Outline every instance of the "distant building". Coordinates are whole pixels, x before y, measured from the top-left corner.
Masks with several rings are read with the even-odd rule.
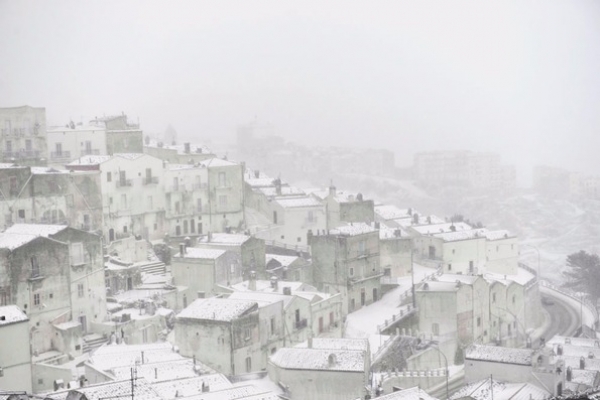
[[[22,165],[45,165],[46,161],[47,153],[46,113],[44,108],[38,108],[27,106],[20,107],[0,108],[0,157],[0,162],[5,163],[18,163]]]
[[[48,129],[48,163],[52,165],[63,166],[81,157],[89,155],[107,155],[106,130],[104,126],[76,124],[72,122],[62,127],[52,127]]]
[[[194,164],[212,158],[217,157],[210,149],[205,146],[194,145],[189,142],[178,145],[150,140],[144,146],[144,153],[145,153],[173,164]]]
[[[332,229],[350,223],[370,223],[375,221],[374,205],[374,201],[364,199],[362,193],[349,193],[342,191],[338,191],[335,186],[331,185],[326,191],[313,191],[312,195],[323,202],[326,206],[327,221],[326,225],[326,229]]]
[[[89,123],[105,129],[106,135],[106,154],[111,155],[119,153],[143,153],[143,133],[139,125],[129,122],[127,117],[124,113],[121,115],[96,118]]]

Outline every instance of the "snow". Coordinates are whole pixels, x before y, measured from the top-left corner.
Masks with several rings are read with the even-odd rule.
[[[130,345],[123,344],[119,345],[104,345],[97,349],[91,356],[90,363],[100,370],[105,371],[120,367],[132,367],[137,363],[141,362],[143,351],[145,363],[154,363],[180,360],[184,359],[181,355],[173,350],[173,346],[167,342],[158,342],[150,344]]]
[[[423,235],[429,235],[443,233],[464,231],[473,229],[471,226],[464,222],[458,222],[454,223],[445,223],[416,226],[412,228],[417,232]]]
[[[28,321],[27,315],[20,310],[16,305],[8,305],[6,306],[0,306],[0,326],[5,325],[26,321]]]
[[[259,306],[276,303],[282,301],[285,308],[292,301],[293,297],[274,293],[259,292],[251,291],[237,291],[230,294],[228,298],[231,299],[252,301],[257,302]]]
[[[275,260],[285,267],[290,265],[295,261],[299,259],[299,257],[295,256],[290,256],[271,254],[266,254],[266,263],[268,264],[271,260]]]
[[[146,155],[142,153],[115,153],[114,155],[115,157],[119,157],[128,160],[136,160]]]
[[[312,197],[308,197],[292,198],[285,198],[277,199],[276,201],[281,207],[285,208],[308,207],[314,207],[322,205],[318,200]]]
[[[220,298],[209,298],[205,299],[197,299],[177,315],[177,318],[181,318],[201,320],[210,320],[215,321],[230,322],[257,308],[257,303],[253,301],[240,300]]]
[[[409,209],[401,209],[394,205],[379,205],[374,207],[375,214],[384,220],[391,220],[401,218],[411,218],[411,215],[409,213]]]
[[[447,232],[435,234],[433,236],[441,239],[446,242],[460,241],[464,240],[477,239],[485,239],[485,235],[486,229],[474,229],[472,230],[468,230],[452,232]]]
[[[38,224],[22,224],[18,223],[13,225],[7,229],[6,229],[5,233],[17,234],[32,235],[48,237],[49,235],[53,235],[58,233],[67,228],[67,225],[60,225]]]
[[[357,372],[364,372],[366,352],[353,350],[337,350],[325,349],[303,348],[296,347],[294,348],[281,348],[270,358],[271,362],[280,367],[286,369],[315,370],[327,370]]]
[[[594,387],[597,378],[599,373],[598,371],[588,370],[572,369],[572,380],[570,381],[577,383],[584,384],[590,387]]]
[[[255,280],[256,287],[256,291],[269,292],[276,292],[283,293],[283,287],[290,287],[293,295],[297,291],[316,291],[316,288],[302,282],[296,281],[282,281],[278,282],[277,289],[273,288],[270,280]],[[240,283],[231,286],[234,290],[241,291],[249,291],[249,281],[244,281]]]
[[[209,242],[208,236],[204,236],[199,239],[198,243],[209,244],[236,245],[238,246],[243,244],[251,238],[251,236],[240,234],[215,233],[214,233],[211,233],[211,238]]]
[[[390,228],[382,226],[379,230],[379,234],[380,240],[397,239],[410,239],[410,235],[403,229],[399,228],[401,227],[395,228]],[[399,231],[401,236],[397,236],[396,232]]]
[[[417,387],[410,388],[394,392],[383,396],[377,397],[377,400],[438,400],[431,396],[417,386]]]
[[[215,157],[207,160],[202,160],[199,164],[210,168],[211,167],[220,167],[235,166],[239,165],[239,164],[226,160],[218,158],[219,157]]]
[[[155,363],[137,364],[135,368],[137,377],[142,377],[151,383],[156,382],[160,382],[186,378],[197,377],[198,375],[194,367],[195,367],[204,374],[213,373],[212,369],[202,364],[198,363],[195,365],[192,359],[177,360]],[[111,371],[117,380],[130,378],[131,374],[131,366],[124,366],[111,369]]]
[[[185,378],[164,381],[152,384],[152,388],[165,399],[174,399],[176,392],[178,396],[187,398],[201,394],[202,388],[202,383],[208,384],[210,391],[217,391],[227,389],[233,386],[229,380],[224,375],[216,373],[212,374],[207,374]]]
[[[66,165],[74,165],[72,166],[81,165],[97,165],[105,162],[111,159],[113,157],[108,155],[97,156],[91,155],[87,155],[82,157],[77,160],[73,161]]]
[[[245,181],[250,187],[255,188],[269,187],[273,186],[273,179],[271,178],[246,178]]]
[[[380,300],[374,303],[348,314],[346,322],[345,332],[347,337],[359,338],[377,334],[377,326],[385,322],[385,320],[391,320],[393,315],[397,315],[400,311],[400,298],[409,294],[411,290],[411,275],[397,279],[398,287],[385,294]],[[425,267],[417,264],[413,264],[415,283],[421,281],[436,271],[434,269]]]
[[[40,236],[33,234],[20,234],[0,233],[0,248],[6,248],[4,249],[14,250],[34,240]]]
[[[369,341],[363,338],[312,338],[312,348],[315,349],[345,350],[362,351],[368,351],[370,347]],[[308,341],[298,344],[295,348],[308,348]]]
[[[528,383],[507,383],[494,380],[486,379],[465,386],[453,395],[452,394],[451,399],[457,399],[469,397],[475,400],[519,400],[544,399],[550,396],[549,392],[535,385]]]
[[[530,349],[522,349],[492,346],[478,345],[471,345],[466,351],[464,359],[503,363],[521,365],[531,365],[532,357],[534,350]]]
[[[227,252],[226,251],[217,249],[207,249],[201,248],[187,247],[185,251],[183,258],[208,259],[217,259]],[[176,257],[182,257],[181,253],[178,253],[173,256]]]
[[[332,229],[329,232],[330,235],[334,235],[353,236],[370,233],[377,231],[369,224],[364,223],[355,223],[342,226]]]
[[[290,196],[299,195],[306,196],[306,193],[302,189],[292,186],[282,186],[281,189],[280,194],[277,193],[276,187],[266,187],[258,189],[261,193],[268,197],[283,196]]]

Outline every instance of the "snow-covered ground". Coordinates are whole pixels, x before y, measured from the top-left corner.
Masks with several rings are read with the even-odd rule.
[[[399,286],[384,295],[381,300],[369,305],[349,314],[346,321],[345,332],[346,337],[356,338],[367,337],[378,333],[378,326],[399,313],[401,300],[411,291],[411,276],[406,276],[398,279]],[[422,281],[426,276],[431,275],[437,271],[435,269],[422,266],[414,263],[414,277],[415,283]]]

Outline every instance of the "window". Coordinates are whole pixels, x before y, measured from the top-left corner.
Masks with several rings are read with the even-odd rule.
[[[366,254],[366,241],[364,240],[362,240],[358,242],[358,255],[361,256]]]
[[[121,209],[127,209],[127,195],[123,193],[122,195],[121,193]]]
[[[448,271],[451,271],[452,269],[452,264],[448,264]]]
[[[271,349],[271,353],[272,355],[276,353],[277,349],[278,348],[274,347]]]
[[[480,327],[481,325],[481,317],[477,317],[477,327]]]
[[[193,219],[191,219],[190,224],[190,229],[191,233],[195,233],[195,220]]]
[[[71,264],[74,265],[79,265],[84,264],[84,254],[83,243],[79,242],[80,243],[71,243]]]
[[[7,140],[5,145],[6,147],[6,151],[7,153],[11,153],[12,151],[12,141],[8,140]]]
[[[218,177],[218,186],[221,187],[225,187],[226,185],[226,173],[224,172],[219,172]]]
[[[197,212],[202,212],[202,199],[200,198],[198,198],[196,202],[197,208]]]
[[[496,303],[496,293],[493,293],[492,296],[492,302],[495,303]]]
[[[469,261],[469,272],[472,272],[470,273],[474,272],[474,263],[473,261]]]
[[[34,305],[40,305],[40,295],[41,294],[38,293],[34,294]]]
[[[27,152],[31,152],[32,150],[32,141],[30,139],[26,139],[25,144],[25,149]]]
[[[452,249],[452,254],[455,254],[455,249]]]
[[[276,326],[275,322],[276,322],[274,317],[271,317],[270,321],[271,335],[275,335]]]
[[[252,368],[251,361],[251,357],[247,357],[245,361],[246,367],[246,372],[251,372]]]
[[[349,274],[351,277],[354,276],[354,267],[350,267],[349,272]]]
[[[512,302],[514,305],[516,301],[516,297],[514,294],[512,297]]]
[[[297,309],[295,311],[295,320],[297,324],[300,320],[300,311],[301,310]]]
[[[123,233],[127,233],[128,229],[126,225],[124,226],[123,227]]]
[[[185,220],[183,222],[183,231],[184,235],[188,234],[188,222],[189,221]]]
[[[251,329],[249,328],[245,328],[244,332],[245,334],[245,340],[250,340],[251,336]]]
[[[5,306],[11,304],[10,297],[10,289],[7,285],[7,287],[0,287],[0,306]]]
[[[178,215],[180,212],[180,203],[181,202],[177,201],[175,203],[175,211]]]
[[[219,198],[219,204],[222,206],[226,206],[227,204],[227,196],[225,195],[220,195]]]
[[[80,298],[84,297],[84,287],[83,283],[79,283],[77,286],[77,291],[79,299]]]
[[[11,194],[17,194],[17,179],[15,176],[11,176],[10,179],[10,187],[9,189]]]
[[[146,168],[145,173],[146,181],[147,183],[151,183],[152,181],[152,169],[150,168]]]
[[[31,265],[31,277],[34,278],[39,276],[40,274],[40,269],[36,256],[32,256],[30,259]]]
[[[179,182],[177,177],[176,177],[174,178],[173,179],[173,191],[178,191],[179,189]]]
[[[18,218],[21,219],[25,219],[25,211],[24,209],[20,209],[19,211],[18,209]]]

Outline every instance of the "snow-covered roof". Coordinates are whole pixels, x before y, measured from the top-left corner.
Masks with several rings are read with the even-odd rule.
[[[5,249],[14,250],[34,240],[40,236],[33,234],[27,234],[5,233],[0,233],[0,247]]]
[[[185,251],[183,258],[208,259],[216,259],[220,257],[227,252],[226,250],[216,249],[208,249],[204,248],[188,247]],[[173,256],[176,257],[182,257],[181,253],[178,253]]]
[[[290,186],[282,186],[280,192],[281,193],[277,193],[277,188],[269,186],[270,187],[264,187],[257,189],[267,197],[282,196],[302,196],[300,195],[306,196],[305,192],[301,189],[296,187]]]
[[[78,165],[98,165],[103,163],[111,159],[113,157],[109,155],[85,155],[87,156],[80,157],[80,158],[69,163],[67,165],[77,166]]]
[[[152,384],[152,388],[165,399],[175,399],[176,395],[189,399],[201,394],[202,388],[202,384],[208,385],[211,391],[218,391],[229,388],[233,386],[229,380],[224,375],[216,373],[210,373],[192,377],[163,381]]]
[[[581,357],[571,356],[566,356],[559,356],[564,362],[565,368],[571,367],[573,369],[579,369],[580,367]],[[584,359],[585,365],[585,369],[593,370],[596,371],[600,371],[600,359],[596,358],[589,358],[585,357]]]
[[[28,316],[15,305],[8,305],[6,306],[0,306],[0,326],[7,325],[20,322],[28,321]]]
[[[511,234],[508,230],[495,230],[493,231],[485,230],[484,235],[486,239],[491,241],[511,238],[515,238],[515,235]]]
[[[381,226],[379,229],[379,236],[380,240],[388,240],[401,238],[406,239],[410,239],[410,235],[403,229],[399,227],[397,228],[392,228]]]
[[[402,218],[409,218],[413,217],[409,213],[409,209],[401,209],[394,205],[376,205],[374,209],[375,214],[384,220],[390,220]]]
[[[270,280],[255,280],[256,287],[255,291],[272,292],[278,292],[282,293],[284,287],[291,287],[292,293],[299,290],[316,290],[316,288],[302,282],[296,281],[279,281],[277,285],[277,289],[273,288]],[[237,284],[231,286],[234,290],[241,291],[249,291],[249,281],[244,281]]]
[[[523,365],[531,365],[533,352],[533,349],[523,349],[494,346],[476,345],[472,345],[467,349],[465,357],[466,359],[510,364]]]
[[[446,242],[450,242],[466,240],[475,239],[485,239],[485,235],[486,229],[470,229],[472,230],[467,230],[434,234],[432,236],[440,238]]]
[[[105,131],[105,127],[101,127],[94,125],[75,125],[74,129],[69,126],[52,126],[47,129],[47,133],[68,133],[86,131]]]
[[[330,230],[328,234],[334,235],[353,236],[370,233],[376,231],[371,225],[362,222],[354,223],[338,227]]]
[[[283,294],[263,292],[249,291],[235,291],[230,294],[228,298],[231,299],[251,301],[255,302],[261,306],[276,303],[282,301],[285,308],[292,300],[294,296],[283,295]]]
[[[144,377],[149,383],[168,381],[186,378],[197,377],[199,372],[207,374],[216,372],[209,367],[197,361],[195,365],[192,359],[186,358],[185,359],[151,363],[143,362],[136,365],[136,371],[137,377]],[[121,366],[110,370],[117,380],[126,379],[131,377],[131,366]]]
[[[240,300],[224,298],[208,298],[204,299],[197,299],[177,315],[177,318],[181,318],[199,320],[206,320],[226,322],[230,322],[258,308],[258,304],[254,301]]]
[[[577,383],[584,384],[590,387],[594,387],[597,379],[598,379],[599,371],[595,371],[588,369],[583,370],[581,369],[572,369],[572,377],[571,381]]]
[[[274,180],[275,179],[266,177],[256,178],[250,178],[246,177],[245,182],[250,186],[254,188],[262,188],[271,187],[275,184],[273,182]]]
[[[321,202],[312,197],[306,196],[305,197],[283,198],[276,199],[275,202],[279,204],[281,207],[286,208],[309,207],[313,207],[322,206]]]
[[[600,340],[595,338],[575,337],[571,337],[556,335],[546,342],[548,346],[549,345],[561,344],[562,345],[566,344],[576,346],[585,347],[600,348]]]
[[[53,167],[31,167],[31,173],[35,175],[50,175],[63,174],[67,174],[71,173],[68,170],[52,168]]]
[[[228,160],[227,160],[216,157],[201,161],[198,163],[207,167],[220,167],[235,166],[240,165],[236,163]]]
[[[465,222],[456,222],[454,223],[443,223],[413,226],[412,230],[413,229],[417,232],[423,235],[432,235],[441,233],[452,232],[456,232],[468,230],[472,230],[473,228]]]
[[[211,233],[210,242],[208,239],[208,235],[200,237],[198,240],[198,243],[207,244],[214,244],[225,245],[238,246],[243,244],[249,240],[251,236],[240,234],[215,233]]]
[[[149,156],[143,153],[116,153],[115,152],[114,157],[118,157],[129,160],[136,160],[145,156],[151,157],[153,156]]]
[[[416,291],[442,292],[454,292],[458,290],[459,286],[456,282],[448,282],[432,281],[428,281],[421,284],[416,287]]]
[[[15,234],[32,235],[48,237],[48,236],[56,234],[67,228],[67,225],[60,225],[38,224],[25,224],[19,223],[13,225],[4,231],[6,233]]]
[[[475,283],[479,277],[475,275],[455,274],[443,273],[445,274],[436,275],[435,279],[441,282],[451,282],[453,283],[460,282],[463,284],[471,285]]]
[[[365,368],[366,355],[366,351],[321,349],[296,347],[294,348],[280,348],[274,355],[270,357],[270,361],[274,364],[285,369],[290,369],[331,371],[364,372]]]
[[[274,260],[278,262],[283,266],[285,267],[290,265],[294,262],[300,258],[297,256],[290,256],[271,254],[266,254],[265,256],[267,265],[270,261]]]
[[[522,268],[517,268],[517,274],[511,275],[505,275],[494,273],[485,273],[485,279],[489,281],[492,280],[502,282],[506,284],[513,282],[523,286],[536,279],[535,275],[531,272]]]
[[[156,342],[158,343],[134,345],[104,345],[94,351],[89,360],[89,362],[102,371],[106,371],[120,367],[133,366],[142,360],[142,351],[144,354],[144,361],[147,363],[152,363],[182,360],[182,356],[173,350],[173,346],[167,342]]]
[[[114,399],[131,397],[131,378],[119,381],[111,381],[82,387],[73,389],[68,389],[63,391],[47,394],[46,397],[53,399],[62,400],[67,398],[68,394],[74,390],[85,395],[86,399],[93,400]],[[135,382],[135,397],[146,400],[163,400],[161,396],[155,391],[144,378],[138,378]]]
[[[319,349],[342,350],[369,351],[369,343],[368,339],[364,338],[313,338],[312,341],[312,345],[311,345],[313,349]],[[305,341],[295,346],[297,348],[308,348],[308,341]]]
[[[600,348],[588,347],[583,347],[575,345],[567,344],[563,344],[563,356],[567,357],[582,357],[587,358],[591,353],[594,358],[600,358]]]
[[[185,400],[239,400],[250,399],[273,400],[278,400],[281,398],[273,393],[265,392],[256,388],[254,385],[243,385],[215,391],[211,388],[210,392],[207,392],[186,398]]]

